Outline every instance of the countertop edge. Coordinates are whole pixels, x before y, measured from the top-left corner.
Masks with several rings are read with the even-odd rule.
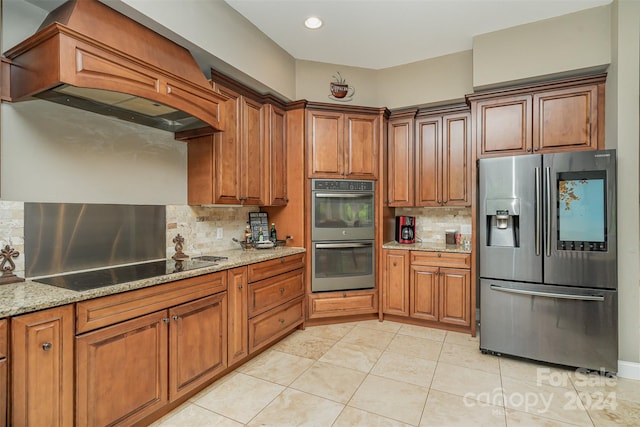
[[[228,256],[227,260],[220,262],[216,265],[130,282],[79,292],[61,288],[29,280],[22,282],[0,286],[0,318],[9,317],[101,297],[171,282],[239,267],[301,253],[305,253],[307,249],[300,247],[282,247],[273,249],[253,249],[244,251],[240,250],[207,253],[202,255],[217,255]]]
[[[417,251],[440,252],[470,254],[473,252],[469,249],[465,249],[457,245],[450,245],[430,243],[423,243],[403,244],[393,241],[387,242],[382,245],[382,249],[400,250]]]

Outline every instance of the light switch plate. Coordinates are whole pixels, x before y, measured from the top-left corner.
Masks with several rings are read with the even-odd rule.
[[[216,230],[216,239],[220,240],[223,239],[223,229],[222,227],[218,227]]]

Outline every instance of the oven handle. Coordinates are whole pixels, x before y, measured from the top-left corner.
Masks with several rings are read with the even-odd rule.
[[[315,193],[315,197],[318,198],[367,198],[373,196],[373,193]]]
[[[327,249],[348,248],[358,248],[369,247],[373,246],[373,243],[315,243],[315,247],[319,249]]]

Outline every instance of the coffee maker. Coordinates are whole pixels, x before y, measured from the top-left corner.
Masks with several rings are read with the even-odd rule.
[[[410,244],[415,243],[415,217],[411,216],[396,216],[395,239],[398,243],[405,244]]]

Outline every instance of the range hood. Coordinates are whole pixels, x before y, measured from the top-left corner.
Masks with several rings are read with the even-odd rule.
[[[10,101],[15,102],[35,97],[152,127],[174,132],[210,127],[218,131],[222,130],[225,97],[215,92],[188,50],[96,0],[71,0],[52,11],[35,34],[5,53],[10,62]]]

